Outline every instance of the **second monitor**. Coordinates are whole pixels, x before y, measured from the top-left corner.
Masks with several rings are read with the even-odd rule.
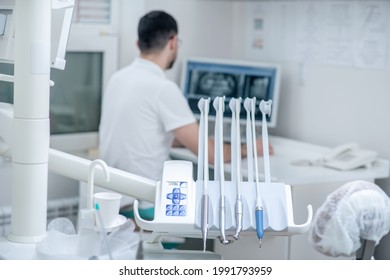
[[[231,112],[228,105],[231,98],[237,98],[241,97],[242,101],[247,97],[256,97],[257,102],[255,118],[260,124],[262,117],[258,105],[261,100],[272,100],[272,114],[267,120],[269,127],[276,127],[276,121],[279,95],[280,73],[280,65],[259,63],[246,61],[220,60],[205,58],[189,58],[184,61],[182,74],[181,85],[182,90],[188,101],[191,109],[195,115],[199,115],[198,102],[200,98],[205,98],[210,97],[212,101],[216,96],[225,96],[225,118],[231,119]],[[240,118],[243,122],[246,118],[246,112],[242,104]],[[215,110],[210,106],[210,117],[215,116]]]

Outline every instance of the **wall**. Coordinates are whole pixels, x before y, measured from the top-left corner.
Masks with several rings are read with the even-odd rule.
[[[275,134],[327,146],[333,146],[352,141],[358,141],[362,147],[378,150],[379,156],[390,160],[390,125],[386,124],[390,116],[388,106],[390,99],[389,91],[390,87],[390,62],[389,55],[385,56],[387,66],[383,69],[370,69],[347,66],[338,66],[321,64],[317,62],[309,63],[287,60],[280,53],[280,57],[267,51],[259,51],[256,56],[246,50],[244,46],[248,41],[248,34],[244,31],[247,27],[247,19],[249,12],[255,9],[256,5],[265,1],[252,1],[245,4],[234,2],[235,24],[234,57],[242,59],[276,62],[281,64],[283,71],[282,76],[280,109],[278,117],[278,127],[272,132]],[[388,37],[390,39],[390,20],[386,25]],[[282,40],[274,40],[275,44],[284,44]],[[384,187],[388,186],[390,181],[382,182]],[[276,14],[269,17],[278,18],[281,14]],[[290,16],[290,20],[300,20],[296,18]],[[390,40],[388,39],[388,52],[390,49]],[[239,46],[237,42],[243,42]],[[288,30],[293,34],[293,30]],[[279,49],[276,45],[275,50]],[[292,22],[288,23],[293,26]]]

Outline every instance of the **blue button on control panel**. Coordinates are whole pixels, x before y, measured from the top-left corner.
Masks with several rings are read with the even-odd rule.
[[[165,211],[166,216],[180,217],[187,216],[187,202],[188,186],[188,182],[172,181],[168,182],[168,186],[172,188],[171,192],[167,193],[166,196],[166,213]]]

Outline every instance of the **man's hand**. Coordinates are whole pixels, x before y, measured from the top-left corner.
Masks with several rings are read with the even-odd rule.
[[[197,123],[194,123],[189,125],[184,126],[173,131],[175,136],[175,140],[172,146],[183,146],[187,148],[197,155],[198,151],[198,139],[199,127]],[[208,153],[209,163],[212,164],[214,163],[214,138],[209,136],[208,147]],[[224,142],[223,148],[224,158],[224,162],[231,162],[231,145]],[[261,139],[256,139],[257,156],[263,156],[263,147]],[[242,158],[247,158],[247,149],[246,144],[241,144],[241,154]],[[272,145],[269,145],[269,152],[271,156],[274,152]]]
[[[263,156],[264,152],[263,149],[263,145],[262,140],[258,139],[256,141],[257,152],[258,156]],[[274,152],[273,147],[270,143],[269,145],[269,153],[271,156]]]

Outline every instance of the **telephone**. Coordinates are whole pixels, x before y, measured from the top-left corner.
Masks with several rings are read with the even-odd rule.
[[[332,149],[328,152],[323,155],[323,165],[327,167],[332,168],[339,170],[351,170],[359,167],[366,166],[370,166],[377,156],[377,152],[372,150],[368,150],[360,149],[358,143],[348,143],[336,147]]]

